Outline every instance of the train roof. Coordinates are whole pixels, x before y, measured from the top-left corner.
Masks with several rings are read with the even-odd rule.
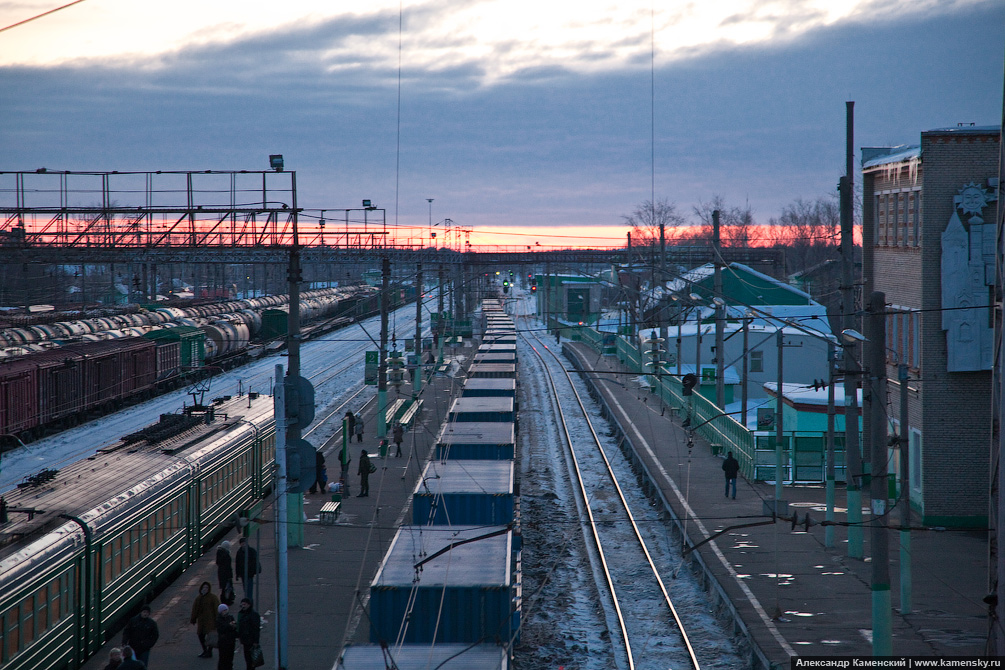
[[[252,431],[249,422],[258,425],[271,420],[273,401],[265,396],[249,401],[248,396],[213,404],[213,419],[208,421],[205,412],[162,415],[160,421],[109,443],[91,456],[58,470],[46,469],[26,478],[15,488],[2,493],[8,506],[9,522],[0,526],[0,561],[21,547],[66,523],[68,516],[82,517],[89,522],[129,500],[140,497],[148,486],[167,481],[196,467],[206,454],[199,453],[222,437],[233,437],[239,430]]]

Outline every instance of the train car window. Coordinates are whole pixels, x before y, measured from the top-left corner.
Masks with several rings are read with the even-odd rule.
[[[104,583],[109,583],[112,579],[112,562],[113,550],[112,543],[106,543],[102,549],[104,568],[103,572],[104,574]]]
[[[21,642],[22,648],[27,647],[34,639],[34,626],[35,622],[34,611],[34,603],[35,599],[34,595],[28,595],[22,604],[21,615],[21,628],[22,638]]]
[[[141,547],[143,539],[143,534],[140,530],[141,528],[141,524],[137,524],[130,532],[131,543],[130,560],[129,566],[131,566],[139,562],[143,554]]]
[[[36,599],[37,608],[36,609],[36,623],[40,635],[49,629],[50,625],[49,618],[49,601],[50,585],[41,586],[41,588]]]
[[[5,661],[15,656],[20,649],[19,642],[20,638],[19,633],[19,629],[20,605],[14,605],[6,614],[4,619],[5,641]]]
[[[55,626],[61,619],[61,610],[62,587],[65,577],[61,575],[50,585],[49,612],[51,626]]]

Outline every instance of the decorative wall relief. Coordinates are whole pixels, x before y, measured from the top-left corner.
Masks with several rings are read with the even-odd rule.
[[[941,237],[942,317],[942,329],[946,332],[947,352],[947,370],[951,372],[991,370],[993,361],[993,333],[990,309],[990,287],[993,283],[995,274],[995,226],[984,222],[982,214],[988,203],[996,199],[994,194],[971,182],[959,190],[958,195],[954,197],[954,211]]]

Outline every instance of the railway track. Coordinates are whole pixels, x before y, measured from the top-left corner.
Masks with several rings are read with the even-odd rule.
[[[618,667],[637,668],[701,668],[698,656],[671,595],[668,583],[673,572],[664,559],[660,568],[650,549],[651,535],[643,526],[653,519],[639,522],[624,487],[636,488],[634,480],[622,484],[611,459],[622,458],[616,447],[610,455],[589,416],[597,411],[588,409],[562,361],[542,339],[533,335],[521,335],[537,360],[550,388],[561,441],[567,449],[567,459],[581,511],[581,521],[587,545],[592,549],[598,587],[608,600],[609,620],[613,620],[612,641],[624,656],[618,660]],[[646,503],[645,514],[651,518],[652,514]],[[620,635],[620,645],[613,637]]]

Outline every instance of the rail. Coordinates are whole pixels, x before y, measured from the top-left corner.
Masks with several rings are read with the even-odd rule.
[[[605,579],[613,601],[628,658],[628,667],[632,670],[636,667],[627,623],[618,598],[609,564],[606,558],[597,522],[589,503],[593,497],[588,493],[569,429],[552,373],[538,348],[530,345],[546,374],[556,401],[560,423],[565,439],[580,493],[588,516],[591,534],[603,568]],[[588,427],[599,454],[603,460],[610,480],[630,523],[639,546],[658,585],[666,605],[674,620],[688,654],[691,666],[697,670],[700,665],[684,626],[650,553],[622,489],[602,446],[602,442],[594,427],[587,410],[572,381],[572,377],[555,353],[544,344],[540,337],[533,335],[540,345],[544,345],[563,371]],[[524,339],[529,341],[529,336],[523,335]]]

